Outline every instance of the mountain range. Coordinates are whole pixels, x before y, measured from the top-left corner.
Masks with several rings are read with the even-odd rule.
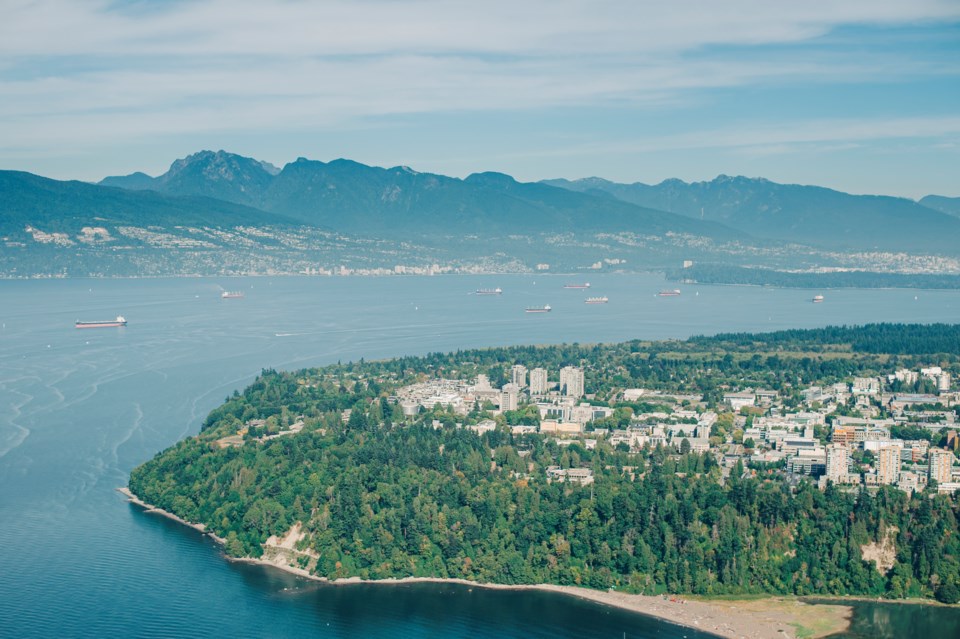
[[[176,196],[149,190],[137,191],[101,186],[78,181],[57,181],[21,171],[0,171],[0,233],[7,236],[22,232],[26,226],[37,226],[47,232],[76,233],[84,227],[109,225],[171,227],[189,225],[224,227],[296,224],[294,220],[221,199],[198,196]]]
[[[344,159],[323,162],[300,158],[282,167],[223,151],[202,151],[173,162],[168,171],[155,177],[140,173],[105,178],[98,184],[53,180],[21,171],[0,171],[0,272],[0,276],[61,276],[67,274],[171,274],[221,272],[229,261],[229,272],[330,272],[350,268],[399,272],[442,264],[441,272],[527,271],[545,263],[564,270],[607,268],[660,269],[684,260],[783,269],[897,270],[906,262],[895,254],[911,253],[909,271],[941,272],[945,264],[924,256],[960,257],[960,199],[929,195],[919,202],[893,197],[852,195],[820,187],[780,184],[762,179],[720,176],[709,182],[666,181],[656,185],[620,184],[597,178],[524,183],[500,172],[475,173],[463,179],[418,171],[403,166],[380,168]]]
[[[947,197],[935,195],[928,195],[919,200],[920,204],[929,208],[958,217],[960,217],[960,197]]]
[[[957,253],[955,246],[960,228],[960,199],[929,196],[918,202],[909,199],[874,195],[854,195],[816,186],[780,184],[766,180],[722,175],[711,181],[687,183],[678,179],[670,179],[654,185],[640,183],[622,184],[595,177],[577,180],[548,180],[543,183],[582,193],[611,198],[707,221],[718,222],[755,238],[789,241],[835,250],[872,250]]]
[[[724,239],[736,236],[728,227],[626,202],[567,190],[540,183],[521,183],[502,173],[477,173],[462,179],[415,171],[407,167],[379,168],[343,159],[326,162],[298,159],[279,170],[267,163],[224,152],[204,151],[175,162],[166,173],[153,179],[141,173],[104,179],[100,185],[142,190],[151,189],[167,195],[213,197],[288,217],[306,224],[327,227],[346,233],[416,237],[427,235],[498,234],[556,232],[634,231],[647,234],[686,233]]]
[[[460,179],[412,170],[408,167],[378,168],[343,159],[326,162],[299,159],[279,169],[271,164],[222,151],[203,151],[174,162],[165,174],[152,178],[142,173],[105,178],[100,184],[138,190],[151,189],[167,195],[212,197],[348,233],[381,234],[421,237],[425,234],[499,234],[503,233],[629,231],[643,234],[684,233],[721,240],[740,239],[798,243],[831,250],[883,251],[957,254],[956,237],[960,236],[960,198],[929,196],[920,201],[886,196],[854,195],[816,186],[781,184],[758,178],[720,176],[711,181],[687,183],[674,178],[655,185],[617,183],[598,178],[521,183],[502,173],[479,173]]]

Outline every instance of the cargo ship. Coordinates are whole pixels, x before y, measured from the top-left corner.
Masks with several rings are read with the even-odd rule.
[[[563,289],[588,289],[592,285],[588,282],[581,284],[569,283],[564,285]]]
[[[592,297],[586,298],[585,303],[588,304],[606,304],[609,300],[605,295],[600,297]]]
[[[818,294],[813,297],[812,300],[813,303],[822,303],[824,300],[824,296]]]
[[[221,292],[221,299],[235,299],[244,298],[244,293],[239,291],[234,292],[226,291]]]
[[[502,289],[498,287],[493,289],[484,289],[486,288],[477,289],[475,292],[476,295],[502,295]]]
[[[678,289],[672,289],[670,290],[661,290],[657,295],[661,297],[666,297],[679,296],[682,292]]]
[[[525,309],[525,313],[548,313],[553,309],[548,305],[540,307],[529,307]]]
[[[83,321],[77,320],[75,325],[77,329],[84,328],[120,327],[127,326],[127,321],[123,316],[118,315],[115,320],[91,321]]]

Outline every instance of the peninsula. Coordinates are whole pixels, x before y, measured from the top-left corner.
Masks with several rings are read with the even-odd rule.
[[[131,472],[129,495],[147,508],[161,510],[217,537],[229,557],[263,562],[309,577],[337,583],[364,580],[442,579],[514,587],[553,588],[731,637],[830,634],[838,626],[812,629],[801,620],[830,617],[843,625],[844,609],[811,615],[794,597],[812,595],[960,599],[960,544],[956,473],[958,395],[952,381],[960,369],[960,326],[873,325],[753,335],[723,335],[678,341],[486,349],[286,372],[267,370],[249,387],[209,414],[198,435],[182,441]]]

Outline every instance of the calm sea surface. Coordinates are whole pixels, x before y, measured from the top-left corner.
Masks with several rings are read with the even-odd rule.
[[[703,637],[707,635],[640,616],[550,593],[518,593],[432,584],[334,587],[306,582],[276,571],[223,561],[217,547],[198,533],[128,505],[113,489],[126,484],[129,470],[180,439],[195,433],[207,412],[266,367],[290,369],[350,360],[509,344],[616,341],[634,338],[679,338],[722,331],[755,331],[881,321],[960,322],[960,293],[944,291],[866,290],[826,291],[823,305],[809,302],[814,292],[745,287],[684,286],[681,297],[659,298],[656,292],[674,286],[653,275],[592,275],[590,291],[561,289],[571,278],[534,276],[401,278],[296,278],[22,281],[0,281],[0,637],[146,636],[503,637]],[[869,604],[859,607],[854,636],[933,637],[960,626],[957,610]],[[75,330],[73,321],[110,319],[119,313],[129,320],[127,328]],[[476,288],[502,286],[501,297],[471,296]],[[245,299],[219,300],[220,287],[246,292]],[[524,314],[524,307],[548,304],[555,309],[549,314]],[[587,295],[608,295],[608,305],[584,305]]]

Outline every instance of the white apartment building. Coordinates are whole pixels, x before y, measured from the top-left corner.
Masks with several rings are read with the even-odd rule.
[[[529,372],[530,384],[530,393],[533,395],[541,395],[547,393],[549,386],[548,381],[548,377],[546,369],[540,368],[535,368]]]
[[[568,366],[561,369],[560,374],[560,389],[563,395],[576,398],[584,396],[584,371],[578,367]]]
[[[501,411],[510,411],[517,410],[519,401],[520,387],[515,383],[503,385],[500,396],[500,407]]]
[[[950,482],[952,481],[952,471],[954,455],[952,451],[944,449],[930,449],[928,453],[929,468],[929,472],[928,476],[929,480],[935,480],[939,484]]]
[[[527,381],[528,369],[522,365],[518,364],[511,367],[511,382],[521,388],[525,388],[527,385]]]
[[[879,484],[895,484],[899,478],[901,467],[901,448],[896,446],[887,446],[877,451],[877,461],[876,465],[877,473],[877,480]]]
[[[849,470],[849,452],[847,448],[840,444],[829,444],[826,448],[826,478],[836,483],[844,483]]]

